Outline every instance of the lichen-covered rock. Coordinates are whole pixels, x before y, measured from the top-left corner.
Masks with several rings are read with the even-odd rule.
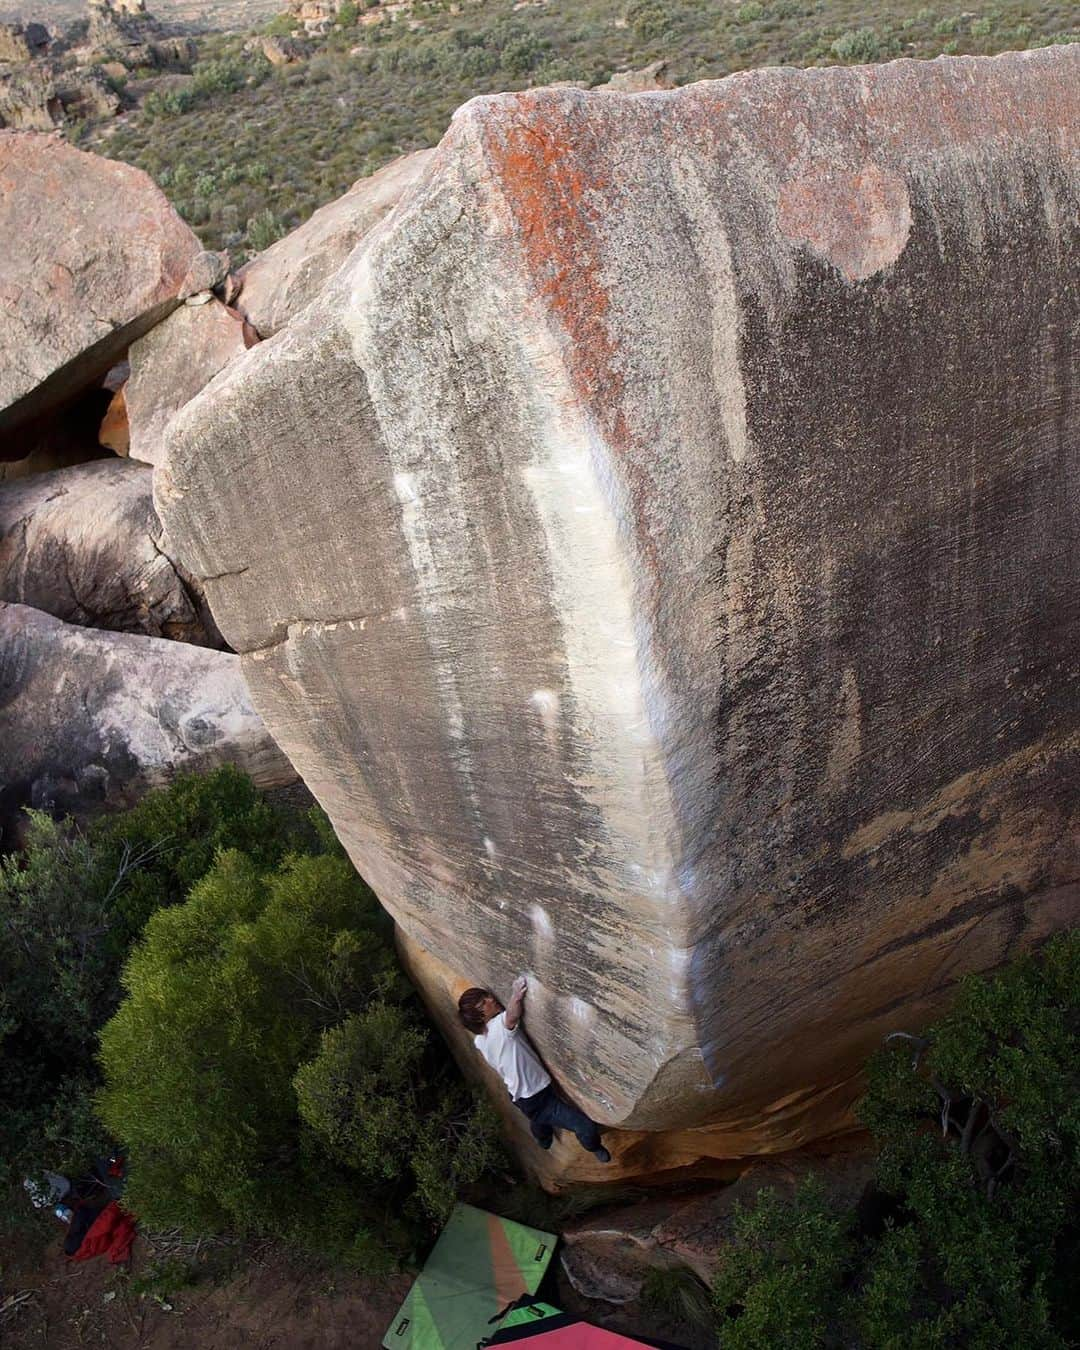
[[[313,299],[321,287],[346,260],[362,238],[384,218],[422,174],[434,151],[422,150],[405,155],[366,178],[359,180],[346,193],[315,212],[305,223],[259,254],[237,274],[242,287],[237,305],[263,338],[276,333]]]
[[[123,389],[129,436],[128,455],[153,465],[161,459],[163,434],[171,418],[230,362],[247,349],[242,316],[212,298],[204,304],[182,306],[130,348],[131,375]]]
[[[74,624],[218,647],[223,645],[197,583],[172,560],[152,503],[152,470],[129,460],[104,459],[0,485],[0,600],[28,605]]]
[[[134,804],[150,789],[163,785],[181,771],[207,770],[224,763],[234,763],[265,788],[291,783],[296,776],[251,706],[236,655],[181,643],[75,627],[27,606],[0,602],[0,838],[8,839],[15,828],[20,808],[27,805],[84,815]]]
[[[227,252],[218,252],[206,250],[196,256],[182,282],[177,297],[184,300],[215,289],[223,283],[228,275],[230,260]]]
[[[6,131],[0,132],[0,331],[0,458],[16,457],[9,441],[14,430],[43,416],[99,381],[129,345],[176,307],[179,286],[201,245],[148,176],[136,168],[75,149],[59,137]]]
[[[40,23],[0,23],[0,63],[18,63],[27,62],[45,54],[49,45],[49,31]]]
[[[1080,889],[1080,769],[1077,380],[1080,46],[996,57],[747,73],[662,94],[531,92],[473,100],[461,110],[422,179],[301,315],[230,368],[176,416],[154,493],[166,524],[243,663],[256,704],[402,930],[459,975],[505,995],[517,970],[530,972],[528,1031],[568,1091],[601,1122],[644,1131],[707,1130],[727,1156],[788,1149],[847,1125],[860,1064],[885,1032],[930,1017],[963,972],[990,967],[1076,917]]]
[[[28,131],[50,131],[64,121],[64,110],[51,69],[43,63],[35,62],[0,69],[0,128]]]
[[[192,37],[169,35],[143,3],[114,3],[110,0],[90,0],[88,35],[79,53],[82,59],[97,62],[113,60],[130,69],[149,67],[163,69],[188,65],[197,58],[197,44]]]

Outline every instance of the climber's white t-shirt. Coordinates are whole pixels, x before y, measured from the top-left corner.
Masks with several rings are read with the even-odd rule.
[[[504,1011],[487,1022],[485,1032],[474,1037],[475,1044],[483,1057],[501,1076],[513,1099],[528,1098],[540,1092],[551,1083],[551,1079],[538,1058],[526,1035],[520,1029],[520,1025],[512,1030],[506,1026]]]

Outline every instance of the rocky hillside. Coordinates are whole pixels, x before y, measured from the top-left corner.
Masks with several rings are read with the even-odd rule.
[[[615,76],[665,61],[664,83],[678,85],[762,66],[860,64],[901,56],[986,55],[1080,38],[1074,0],[974,0],[963,6],[915,0],[747,0],[556,0],[524,5],[518,0],[439,0],[335,6],[333,0],[297,0],[291,11],[273,20],[263,42],[247,36],[204,38],[192,77],[129,78],[123,93],[135,106],[97,128],[85,128],[79,144],[132,163],[150,173],[209,247],[256,252],[346,191],[351,183],[407,151],[436,145],[456,108],[476,95],[569,81],[597,88]]]

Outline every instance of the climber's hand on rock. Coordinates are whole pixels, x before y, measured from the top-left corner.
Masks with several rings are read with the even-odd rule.
[[[527,990],[527,980],[524,975],[520,975],[514,981],[512,987],[512,997],[523,997]]]

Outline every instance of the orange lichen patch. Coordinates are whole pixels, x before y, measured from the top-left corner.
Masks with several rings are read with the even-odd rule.
[[[564,359],[573,390],[602,433],[608,449],[624,458],[636,438],[626,414],[626,386],[610,291],[604,275],[603,224],[621,210],[621,193],[607,149],[604,115],[593,115],[588,96],[561,97],[541,93],[518,96],[515,116],[490,119],[485,129],[485,152],[514,223],[537,301],[565,334]],[[628,474],[627,484],[633,505],[638,540],[655,573],[660,569],[657,547],[648,524],[647,506],[654,488],[639,463]],[[644,107],[635,107],[627,116],[647,115]]]
[[[598,254],[599,202],[612,186],[597,166],[597,147],[582,136],[582,126],[571,127],[561,104],[540,105],[533,100],[531,110],[523,99],[524,111],[539,114],[527,119],[509,119],[492,129],[488,150],[518,230],[528,269],[542,303],[559,319],[572,343],[569,356],[576,391],[591,403],[599,398],[609,430],[617,431],[616,441],[623,443],[628,435],[620,405],[624,383],[615,363],[618,345],[607,324],[612,301],[605,286]]]

